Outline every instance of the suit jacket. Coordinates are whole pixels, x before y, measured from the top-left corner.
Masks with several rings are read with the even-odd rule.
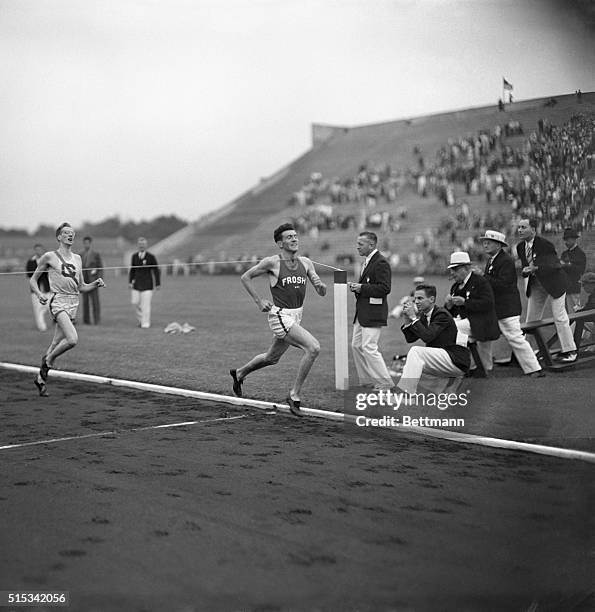
[[[39,277],[37,282],[39,290],[44,293],[49,293],[50,291],[49,280],[47,272],[43,272]],[[37,268],[38,263],[38,259],[36,255],[33,255],[26,263],[26,269],[27,275],[30,279],[33,275],[33,274]]]
[[[470,366],[470,358],[469,351],[466,347],[455,344],[458,332],[455,322],[450,314],[446,309],[435,306],[432,312],[430,320],[426,326],[419,320],[410,325],[401,327],[407,342],[412,343],[419,339],[426,343],[426,347],[441,348],[446,350],[454,364],[464,372],[468,371]]]
[[[361,290],[356,296],[356,310],[354,320],[359,322],[362,327],[381,327],[387,325],[388,311],[387,295],[391,292],[391,269],[389,263],[378,251],[373,256],[360,276]]]
[[[580,293],[581,289],[579,281],[586,268],[586,254],[577,246],[574,248],[563,252],[561,256],[561,261],[570,263],[570,265],[563,268],[568,280],[567,293],[576,294]]]
[[[94,250],[90,249],[89,251],[84,251],[80,253],[83,269],[83,279],[85,283],[91,283],[98,279],[103,277],[103,266],[101,256]]]
[[[517,274],[515,264],[513,258],[501,249],[496,255],[491,264],[488,260],[486,264],[484,277],[490,284],[494,295],[496,315],[498,319],[502,319],[514,316],[520,316],[522,309],[521,301],[517,283]]]
[[[494,295],[490,283],[479,274],[472,272],[466,284],[460,289],[458,282],[452,285],[450,293],[454,296],[461,296],[465,298],[465,304],[461,306],[452,306],[448,309],[453,317],[468,318],[473,338],[478,341],[486,341],[495,340],[501,335],[495,310]]]
[[[534,264],[539,269],[533,274],[529,275],[526,291],[526,296],[530,297],[532,287],[535,283],[535,277],[538,280],[548,294],[554,298],[558,298],[566,292],[568,281],[556,253],[554,245],[549,241],[539,236],[535,236],[532,251]],[[528,264],[525,249],[525,241],[522,241],[516,245],[517,254],[524,269]]]
[[[160,286],[160,271],[155,256],[146,250],[142,260],[138,252],[134,253],[131,259],[131,268],[129,272],[129,282],[135,290],[140,291],[150,290]]]

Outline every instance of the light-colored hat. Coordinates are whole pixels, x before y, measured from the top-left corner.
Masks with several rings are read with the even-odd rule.
[[[481,237],[482,240],[486,239],[501,243],[505,246],[509,246],[506,242],[505,235],[500,232],[492,230],[486,230],[485,235]]]
[[[471,263],[469,255],[467,252],[453,252],[450,257],[450,264],[448,267],[449,269],[458,267],[464,265],[470,265]]]
[[[422,276],[416,276],[415,278],[414,276],[413,283],[416,284],[421,284],[425,282],[425,278]]]
[[[580,282],[582,284],[588,283],[591,284],[595,283],[595,272],[587,272],[582,275]]]

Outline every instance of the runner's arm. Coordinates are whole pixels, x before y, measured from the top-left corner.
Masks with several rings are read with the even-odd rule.
[[[325,296],[327,289],[326,284],[323,283],[318,275],[315,270],[314,264],[310,259],[306,257],[302,257],[302,260],[306,267],[307,275],[310,281],[314,287],[317,293],[321,296]]]
[[[89,292],[94,290],[99,287],[105,287],[105,284],[102,278],[98,278],[94,281],[90,283],[85,283],[83,278],[82,271],[82,262],[78,274],[79,291],[83,293]],[[80,260],[80,256],[75,255],[75,257],[79,257]]]
[[[261,312],[268,312],[273,305],[271,301],[266,299],[261,299],[254,286],[253,279],[260,276],[273,273],[275,261],[275,257],[266,257],[248,270],[241,276],[241,282],[258,307]]]

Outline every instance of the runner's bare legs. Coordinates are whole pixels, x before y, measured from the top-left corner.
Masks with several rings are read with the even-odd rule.
[[[239,381],[243,381],[248,374],[259,369],[273,365],[277,363],[290,346],[300,348],[304,353],[299,364],[294,385],[290,391],[290,396],[295,400],[300,400],[300,391],[309,372],[320,351],[320,344],[313,335],[297,323],[291,327],[288,334],[283,339],[275,338],[268,352],[257,355],[243,366],[236,370],[236,374]]]

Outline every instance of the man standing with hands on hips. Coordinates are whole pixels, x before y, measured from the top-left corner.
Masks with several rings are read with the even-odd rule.
[[[141,236],[137,241],[138,251],[132,255],[131,262],[131,268],[129,274],[129,285],[132,291],[132,304],[136,306],[136,313],[138,321],[138,326],[145,329],[150,327],[151,321],[151,305],[153,289],[159,290],[160,286],[160,271],[155,256],[151,253],[147,251],[147,239]]]
[[[377,249],[377,237],[375,233],[366,231],[360,233],[357,240],[357,251],[364,259],[361,270],[359,282],[348,282],[348,287],[356,295],[356,309],[351,346],[360,385],[371,385],[378,390],[386,390],[394,386],[386,365],[378,347],[381,329],[387,325],[388,311],[387,297],[391,290],[391,269],[388,262]]]

